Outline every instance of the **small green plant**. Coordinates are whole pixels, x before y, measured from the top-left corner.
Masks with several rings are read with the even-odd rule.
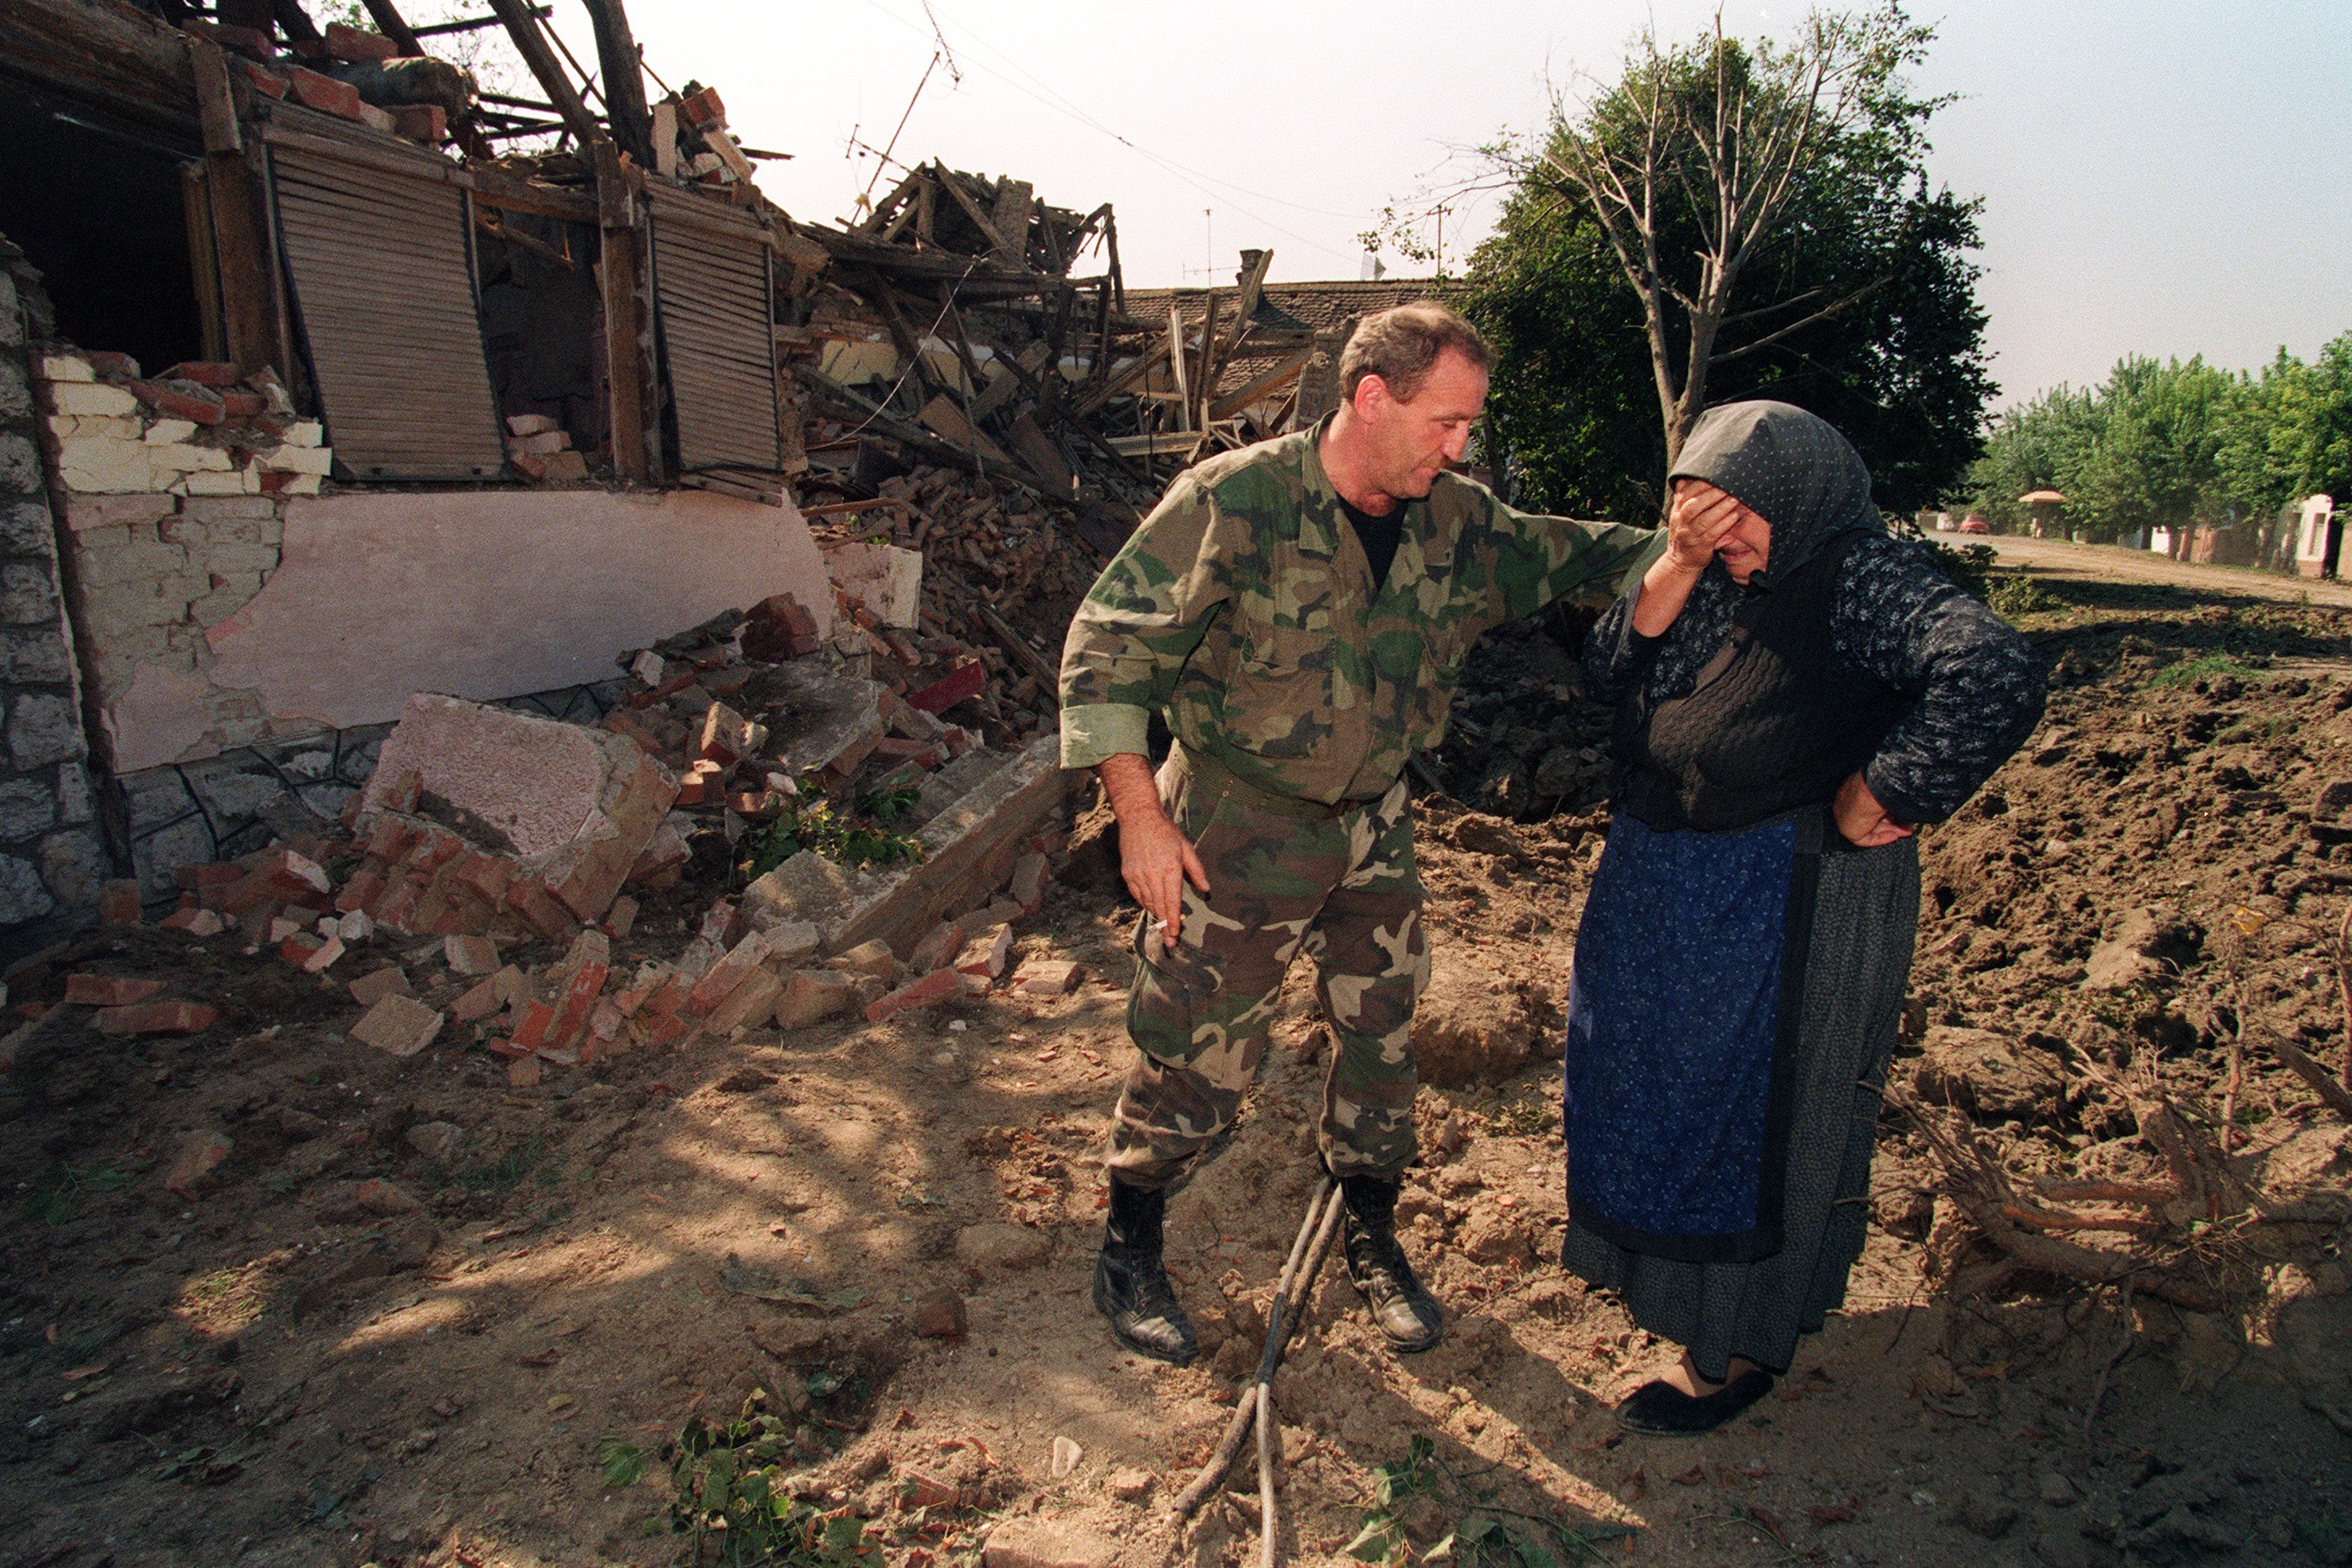
[[[2170,665],[2152,674],[2144,684],[2148,689],[2170,689],[2187,687],[2202,679],[2227,677],[2242,679],[2259,678],[2263,671],[2238,661],[2226,652],[2213,652]]]
[[[2023,574],[2002,574],[1990,578],[1984,596],[1990,606],[2005,618],[2013,621],[2025,615],[2067,608],[2065,603],[2044,588],[2037,579]]]
[[[889,865],[919,862],[925,850],[919,837],[891,830],[912,810],[919,796],[919,785],[906,784],[861,796],[846,813],[836,813],[832,803],[812,790],[786,799],[777,818],[744,837],[745,856],[739,867],[747,878],[757,878],[803,849],[810,849],[851,869],[867,864]]]
[[[21,1211],[26,1219],[54,1226],[63,1225],[77,1212],[79,1193],[115,1191],[130,1184],[135,1178],[104,1166],[83,1171],[55,1161],[37,1177],[22,1202]]]
[[[1558,1568],[1562,1560],[1610,1562],[1616,1556],[1601,1552],[1601,1545],[1634,1533],[1629,1527],[1597,1522],[1577,1529],[1496,1504],[1491,1493],[1473,1496],[1469,1487],[1435,1457],[1434,1440],[1424,1435],[1412,1436],[1405,1458],[1380,1468],[1373,1482],[1373,1497],[1358,1534],[1345,1550],[1358,1560],[1385,1568],[1404,1568],[1414,1562],[1459,1563],[1474,1568]],[[1416,1499],[1426,1496],[1461,1510],[1457,1524],[1424,1552],[1414,1552],[1402,1516]]]
[[[1395,1568],[1412,1560],[1412,1552],[1401,1514],[1408,1503],[1434,1486],[1436,1473],[1433,1459],[1435,1446],[1429,1436],[1418,1434],[1411,1437],[1405,1458],[1381,1467],[1374,1477],[1372,1503],[1367,1508],[1359,1533],[1345,1548],[1351,1557],[1386,1568]]]
[[[693,1415],[665,1453],[672,1456],[669,1529],[693,1537],[695,1562],[714,1561],[724,1568],[781,1565],[784,1568],[881,1568],[880,1549],[865,1537],[862,1521],[845,1510],[831,1516],[792,1495],[785,1463],[794,1439],[791,1425],[765,1409],[771,1395],[754,1389],[736,1420],[719,1426]],[[639,1446],[608,1436],[596,1445],[595,1457],[606,1486],[632,1486],[644,1473],[646,1457]]]

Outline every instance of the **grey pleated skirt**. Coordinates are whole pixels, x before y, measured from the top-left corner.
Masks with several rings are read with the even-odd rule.
[[[1885,1067],[1895,1042],[1912,960],[1920,885],[1916,841],[1908,839],[1874,850],[1834,850],[1822,854],[1806,959],[1782,1209],[1783,1244],[1772,1256],[1749,1263],[1691,1263],[1631,1252],[1571,1221],[1561,1254],[1564,1265],[1591,1286],[1614,1291],[1639,1327],[1686,1347],[1701,1377],[1721,1382],[1735,1354],[1779,1373],[1790,1368],[1800,1335],[1819,1331],[1827,1313],[1843,1303],[1849,1271],[1866,1241],[1872,1156]]]

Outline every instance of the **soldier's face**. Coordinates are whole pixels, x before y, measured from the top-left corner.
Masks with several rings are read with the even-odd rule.
[[[1439,473],[1461,461],[1473,427],[1481,412],[1489,380],[1487,373],[1451,349],[1443,353],[1409,403],[1392,398],[1378,377],[1368,377],[1360,387],[1359,410],[1372,438],[1374,473],[1370,477],[1382,492],[1402,500],[1426,497]],[[1360,395],[1377,386],[1377,395],[1368,401]]]

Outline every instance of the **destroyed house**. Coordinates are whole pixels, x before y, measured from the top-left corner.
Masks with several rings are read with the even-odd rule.
[[[1336,401],[1336,357],[1353,319],[1426,286],[1267,285],[1270,252],[1248,251],[1232,289],[1125,290],[1111,207],[1059,208],[1022,181],[919,164],[841,226],[799,224],[758,195],[750,161],[715,91],[691,82],[651,103],[619,0],[579,0],[595,26],[597,69],[583,68],[524,0],[488,0],[489,16],[412,30],[392,0],[366,0],[376,30],[315,25],[299,0],[0,0],[0,116],[17,165],[0,192],[0,652],[7,661],[0,757],[0,940],[19,946],[96,911],[101,884],[131,876],[152,906],[174,899],[173,870],[243,853],[325,819],[365,782],[385,732],[416,692],[505,704],[630,734],[666,764],[693,773],[692,715],[635,725],[626,706],[650,698],[614,672],[750,606],[804,607],[795,639],[892,694],[953,688],[961,727],[1008,756],[1051,731],[1056,649],[1075,599],[1183,463],[1314,421]],[[539,84],[535,100],[488,92],[430,51],[439,32],[499,26]],[[759,758],[685,784],[713,805],[759,784]]]
[[[510,112],[415,38],[312,26],[298,4],[141,8],[110,0],[0,0],[0,114],[14,167],[0,193],[0,234],[10,258],[0,316],[9,622],[6,812],[0,812],[0,927],[93,907],[96,883],[134,859],[159,821],[137,798],[149,774],[296,736],[337,736],[391,720],[414,690],[494,700],[609,681],[615,657],[726,609],[791,592],[829,633],[835,601],[814,539],[786,500],[802,428],[774,352],[774,307],[826,259],[780,211],[757,200],[713,92],[663,103],[671,155],[630,157],[589,113],[529,11],[511,9],[551,105]],[[501,139],[548,125],[567,132],[558,152],[499,157]],[[179,790],[177,816],[219,816]]]

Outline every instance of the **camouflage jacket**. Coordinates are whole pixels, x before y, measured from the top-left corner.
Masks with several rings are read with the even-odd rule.
[[[1406,503],[1400,544],[1381,592],[1371,595],[1370,563],[1319,459],[1323,425],[1213,458],[1185,471],[1105,570],[1075,615],[1061,665],[1061,752],[1065,768],[1090,767],[1118,752],[1145,753],[1149,712],[1159,709],[1187,749],[1210,754],[1246,784],[1324,804],[1378,797],[1396,780],[1411,753],[1440,742],[1465,658],[1482,632],[1590,585],[1602,605],[1660,537],[1652,531],[1521,513],[1502,504],[1485,488],[1450,473],[1440,476],[1427,499]]]

